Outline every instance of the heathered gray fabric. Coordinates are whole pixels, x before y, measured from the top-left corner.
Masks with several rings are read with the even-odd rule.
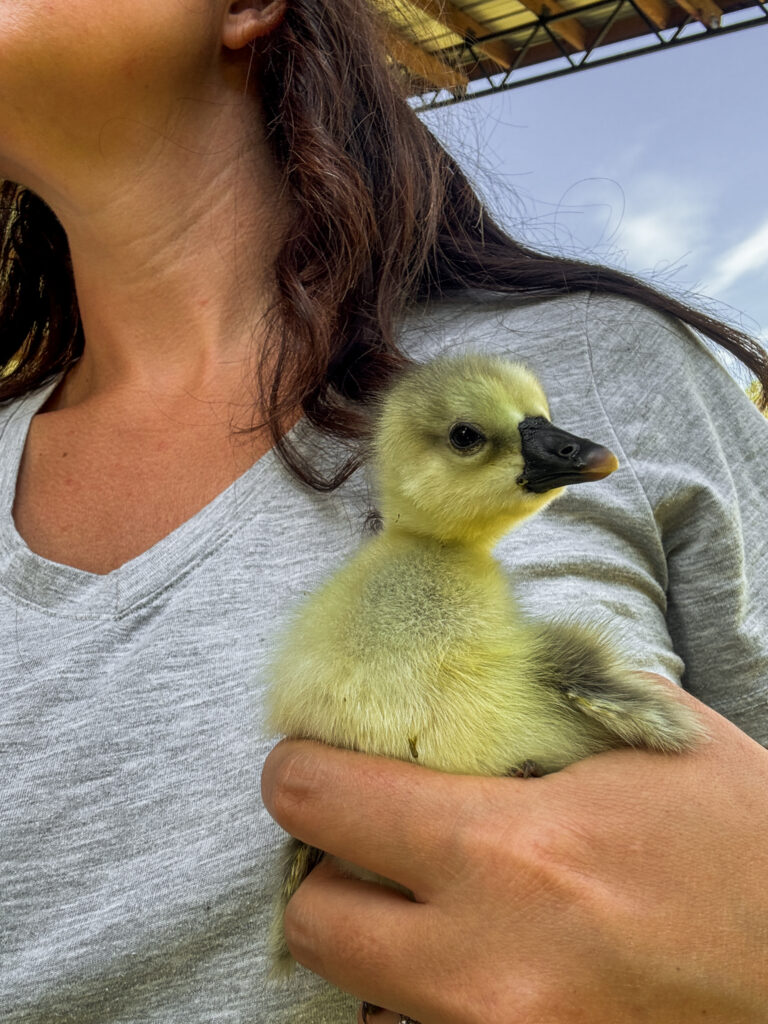
[[[0,1019],[11,1024],[224,1024],[353,1022],[356,1004],[302,970],[289,988],[275,987],[265,981],[264,938],[279,832],[259,802],[259,773],[271,742],[262,735],[259,706],[265,660],[290,609],[360,544],[369,500],[362,472],[330,497],[307,491],[267,455],[212,503],[149,551],[104,577],[45,561],[29,551],[13,528],[11,510],[18,464],[31,417],[51,387],[0,409],[0,931]],[[622,468],[606,481],[578,487],[500,544],[499,554],[514,572],[524,606],[543,617],[577,610],[606,617],[642,669],[660,672],[684,684],[764,744],[768,741],[768,425],[705,348],[685,328],[627,301],[579,296],[524,305],[493,297],[475,303],[446,303],[408,323],[403,341],[417,357],[472,347],[523,359],[540,375],[550,395],[554,423],[614,448]]]

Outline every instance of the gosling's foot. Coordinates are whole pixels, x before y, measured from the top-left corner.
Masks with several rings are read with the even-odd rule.
[[[546,773],[544,769],[533,760],[527,759],[511,770],[509,774],[513,777],[522,778],[543,777]]]
[[[363,1002],[361,1005],[361,1017],[364,1024],[368,1024],[369,1021],[369,1017],[379,1014],[384,1011],[382,1007],[376,1006],[367,1002]]]

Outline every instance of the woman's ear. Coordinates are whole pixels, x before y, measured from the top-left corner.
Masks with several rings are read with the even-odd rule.
[[[285,13],[286,0],[234,0],[229,5],[223,27],[222,42],[225,47],[234,50],[241,49],[256,39],[270,34],[280,23]]]

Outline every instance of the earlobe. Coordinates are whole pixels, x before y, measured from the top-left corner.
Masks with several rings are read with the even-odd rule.
[[[229,6],[223,29],[222,42],[225,47],[234,50],[241,49],[258,38],[269,35],[280,23],[286,11],[286,0],[235,0]]]

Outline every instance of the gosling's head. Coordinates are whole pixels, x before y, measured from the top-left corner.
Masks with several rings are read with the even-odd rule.
[[[560,495],[568,484],[600,479],[618,467],[618,461],[610,450],[552,426],[546,397],[536,377],[522,365],[493,356],[467,355],[455,358],[444,358],[410,368],[381,400],[373,436],[372,454],[379,484],[384,528],[402,530],[441,540],[491,546],[512,527]]]

